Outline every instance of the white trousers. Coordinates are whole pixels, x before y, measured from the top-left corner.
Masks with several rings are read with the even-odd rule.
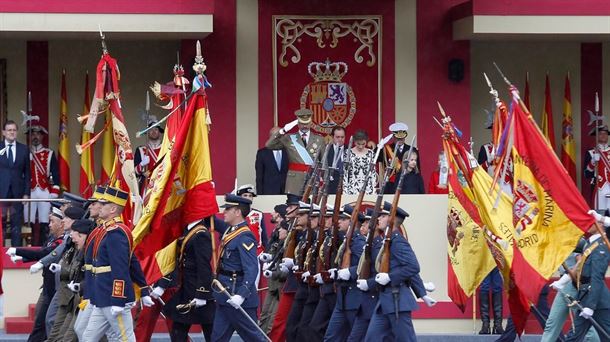
[[[109,307],[100,308],[92,305],[92,311],[87,326],[83,335],[83,341],[92,342],[97,342],[105,335],[107,335],[109,342],[117,341],[136,342],[133,325],[133,319],[131,314],[131,310],[125,310],[120,314],[116,316],[112,315]],[[105,334],[110,330],[111,334]]]
[[[49,223],[49,218],[51,207],[51,202],[31,202],[24,204],[24,223],[36,222],[36,218],[38,218],[38,222],[43,223]],[[50,194],[48,190],[43,190],[38,187],[31,191],[30,198],[35,199],[50,199]]]

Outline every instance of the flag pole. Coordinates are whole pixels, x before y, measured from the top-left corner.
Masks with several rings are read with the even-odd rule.
[[[472,297],[473,299],[472,320],[473,322],[473,335],[476,335],[476,296],[477,291],[475,290]]]

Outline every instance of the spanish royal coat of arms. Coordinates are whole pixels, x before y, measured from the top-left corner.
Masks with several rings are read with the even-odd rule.
[[[313,112],[312,125],[314,130],[323,133],[330,133],[334,126],[347,127],[352,120],[356,112],[356,98],[352,89],[346,82],[342,82],[342,79],[348,71],[348,67],[346,63],[342,62],[331,62],[327,59],[325,63],[313,62],[308,65],[308,72],[314,81],[306,85],[301,96],[300,103],[300,108],[310,108]]]

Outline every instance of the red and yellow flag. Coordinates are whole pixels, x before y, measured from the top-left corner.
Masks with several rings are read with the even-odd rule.
[[[547,140],[550,144],[553,151],[555,151],[555,138],[554,129],[552,108],[552,104],[550,92],[550,85],[549,76],[547,73],[546,77],[545,90],[545,101],[544,108],[542,114],[541,121],[542,131]],[[527,109],[529,109],[526,104]]]
[[[109,127],[103,132],[102,139],[103,139],[102,144],[101,172],[100,180],[102,184],[107,183],[109,180],[114,168],[115,154],[113,131],[112,121],[112,117],[111,113],[107,109],[104,113],[105,126]]]
[[[562,164],[575,183],[576,181],[576,150],[573,132],[573,122],[571,102],[571,94],[569,72],[565,79],[563,115],[562,126],[562,138],[561,161]]]
[[[133,231],[135,250],[149,281],[153,281],[172,269],[175,257],[171,245],[182,233],[187,224],[213,215],[218,211],[212,179],[211,158],[209,148],[206,100],[205,92],[201,88],[191,98],[176,131],[166,130],[160,154],[160,159],[151,176],[143,215]],[[174,126],[168,123],[168,128]]]
[[[81,155],[80,168],[80,176],[79,193],[85,198],[90,198],[94,190],[95,179],[94,168],[94,150],[92,148],[84,149]],[[83,115],[87,115],[89,112],[90,99],[89,86],[89,76],[87,71],[85,81],[84,100]],[[81,144],[84,144],[92,138],[92,134],[83,129],[82,128],[81,139]]]
[[[70,191],[70,151],[67,127],[67,95],[65,78],[66,74],[65,70],[62,71],[61,88],[61,95],[59,113],[59,139],[58,158],[60,178],[60,186],[62,191]]]

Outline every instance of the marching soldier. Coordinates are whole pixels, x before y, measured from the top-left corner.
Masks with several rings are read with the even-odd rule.
[[[104,220],[103,229],[96,238],[96,243],[93,247],[93,257],[91,269],[93,277],[90,302],[93,306],[90,319],[83,335],[83,341],[98,341],[110,330],[113,336],[124,341],[135,341],[133,329],[133,322],[130,310],[135,303],[135,295],[130,273],[133,240],[130,229],[122,222],[120,217],[128,198],[128,193],[116,188],[108,187],[99,202],[103,204],[99,217]]]
[[[389,194],[395,193],[397,184],[396,183],[396,176],[400,175],[401,169],[400,161],[403,159],[403,155],[410,150],[411,146],[406,143],[406,138],[408,135],[408,125],[401,122],[397,122],[390,125],[389,129],[392,133],[395,141],[384,146],[383,153],[378,161],[382,163],[379,175],[383,174],[382,170],[390,166],[394,156],[394,150],[396,150],[396,157],[397,162],[394,168],[394,172],[390,176],[389,180],[386,185],[384,193]],[[420,161],[421,158],[417,158],[417,168],[421,170]],[[419,151],[414,146],[413,151],[417,153]]]
[[[418,307],[409,284],[413,279],[419,275],[420,267],[414,252],[399,228],[407,214],[403,209],[397,208],[394,228],[390,233],[390,242],[389,250],[385,251],[390,253],[389,273],[379,272],[375,277],[375,282],[380,285],[379,299],[372,316],[366,336],[364,341],[372,341],[383,340],[387,338],[397,341],[416,341],[415,333],[411,319],[411,312]],[[386,203],[385,210],[388,206],[392,204]]]
[[[247,222],[254,236],[257,241],[257,255],[260,255],[264,250],[267,243],[267,234],[265,225],[263,213],[259,210],[252,208],[251,209],[246,218],[246,222]],[[237,195],[249,199],[251,202],[257,196],[253,185],[249,184],[245,184],[237,189]]]
[[[314,159],[318,152],[324,150],[325,142],[323,137],[312,132],[310,128],[311,126],[313,112],[309,109],[303,109],[295,110],[296,120],[287,124],[269,139],[266,144],[266,147],[273,150],[286,149],[289,162],[285,189],[287,194],[299,195],[303,185],[308,167],[314,163]],[[298,124],[299,132],[292,134],[287,134],[293,127]]]
[[[584,162],[585,168],[584,173],[585,177],[591,180],[595,202],[595,208],[601,210],[610,209],[610,198],[605,196],[610,195],[610,147],[608,141],[610,131],[606,125],[603,125],[593,129],[588,135],[596,135],[597,129],[597,143],[595,148],[591,149],[586,153]]]
[[[245,198],[227,193],[225,197],[224,212],[224,221],[228,226],[223,235],[220,250],[220,259],[218,263],[217,280],[230,291],[231,297],[227,299],[225,293],[214,293],[214,298],[218,304],[213,324],[212,341],[229,341],[234,331],[237,331],[241,338],[247,341],[267,341],[265,337],[256,324],[259,299],[255,283],[258,273],[258,261],[256,253],[256,241],[245,220],[250,209],[251,201]],[[244,309],[249,317],[244,317],[240,311],[235,311],[240,308]]]
[[[134,156],[134,161],[136,176],[138,177],[141,196],[143,197],[145,189],[145,181],[151,174],[152,169],[157,164],[163,138],[164,128],[160,126],[156,126],[147,131],[147,144],[143,146],[139,146],[136,150]],[[154,115],[150,115],[147,125],[150,127],[158,122]]]
[[[212,258],[212,246],[211,235],[200,219],[187,225],[182,235],[177,241],[177,261],[176,274],[178,286],[178,290],[167,303],[162,311],[173,321],[170,333],[171,341],[187,341],[190,328],[192,324],[199,324],[203,331],[206,341],[211,341],[214,320],[215,306],[211,288],[212,276],[211,262]],[[157,287],[154,291],[160,292]]]
[[[57,158],[53,150],[43,146],[42,142],[44,134],[48,134],[47,130],[37,122],[33,122],[25,128],[31,142],[30,149],[30,172],[31,180],[30,185],[31,189],[30,198],[35,199],[42,199],[57,198],[60,191],[60,184],[59,170]],[[33,230],[34,233],[32,245],[38,246],[42,241],[46,241],[48,232],[49,216],[51,208],[51,202],[32,202],[25,205],[24,215],[26,225],[29,223],[34,224],[38,219],[39,225],[39,231]]]

